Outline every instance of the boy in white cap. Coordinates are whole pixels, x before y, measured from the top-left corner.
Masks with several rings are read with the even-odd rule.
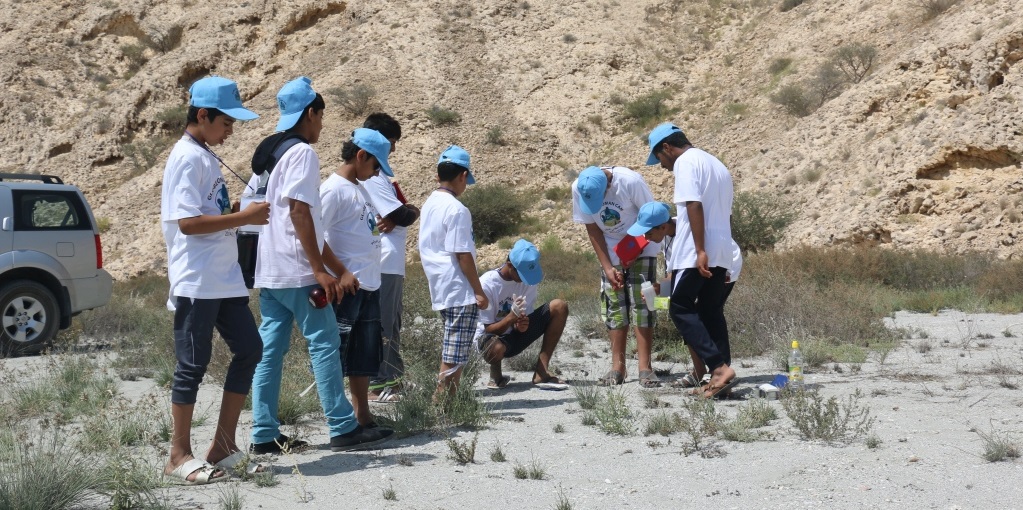
[[[659,387],[661,382],[652,369],[651,358],[653,329],[657,315],[643,306],[641,287],[643,281],[656,281],[656,257],[660,247],[655,243],[647,244],[637,258],[628,265],[624,265],[613,248],[627,236],[626,230],[635,222],[641,205],[653,200],[653,195],[640,174],[625,167],[602,167],[591,166],[582,171],[572,186],[573,198],[573,222],[584,224],[601,268],[601,314],[609,333],[612,353],[612,367],[598,382],[604,385],[621,385],[626,377],[625,351],[630,321],[635,326],[639,364],[639,383],[645,387]]]
[[[300,77],[284,85],[277,96],[281,117],[275,130],[293,132],[303,140],[289,148],[275,164],[267,181],[266,198],[272,209],[269,223],[264,227],[259,244],[255,275],[255,286],[260,289],[260,309],[263,319],[260,330],[263,341],[263,356],[256,370],[253,386],[253,425],[251,450],[255,453],[274,454],[308,444],[282,435],[277,415],[283,368],[283,358],[289,349],[292,326],[296,323],[306,340],[320,402],[328,424],[331,451],[342,451],[366,448],[389,440],[394,431],[380,428],[364,428],[357,421],[353,408],[345,396],[341,362],[339,329],[332,308],[312,306],[309,293],[321,286],[329,302],[340,302],[344,294],[355,294],[359,282],[324,242],[319,189],[320,161],[311,145],[319,140],[325,106],[322,96],[312,89],[310,78]]]
[[[353,133],[352,139],[343,143],[341,153],[342,165],[320,185],[320,196],[326,244],[357,279],[360,286],[355,294],[344,298],[334,309],[340,333],[340,348],[343,371],[348,380],[356,417],[362,426],[372,428],[377,426],[370,412],[368,398],[369,377],[376,375],[380,366],[382,342],[380,317],[381,249],[380,231],[377,227],[376,214],[360,181],[370,178],[378,169],[387,175],[393,175],[387,160],[392,145],[380,132],[359,127]]]
[[[513,246],[505,263],[500,267],[484,273],[480,278],[482,288],[492,306],[480,312],[475,341],[486,362],[490,364],[490,380],[487,386],[492,389],[504,388],[511,379],[502,374],[502,360],[520,354],[539,338],[543,338],[539,355],[533,372],[532,383],[541,389],[556,390],[567,390],[569,385],[549,372],[550,360],[563,332],[569,314],[567,303],[559,298],[534,309],[538,285],[543,278],[543,273],[540,263],[540,254],[535,245],[524,239],[519,239]]]
[[[172,436],[169,460],[164,471],[165,477],[180,484],[203,484],[221,480],[244,458],[235,441],[237,423],[262,351],[262,344],[251,312],[248,307],[249,296],[238,264],[235,231],[239,226],[266,224],[269,213],[269,204],[252,204],[241,212],[232,207],[218,158],[208,146],[221,144],[232,134],[234,122],[257,119],[258,115],[244,108],[234,81],[219,77],[206,77],[192,84],[185,131],[170,153],[162,180],[161,225],[167,249],[170,296],[167,307],[174,312],[174,344],[177,361],[171,391]],[[198,390],[212,355],[213,329],[219,331],[233,355],[225,378],[220,413],[214,438],[204,461],[194,458],[190,443],[191,423]],[[252,464],[250,474],[258,467]]]
[[[401,193],[396,180],[393,181],[379,171],[374,176],[361,183],[378,215],[378,227],[381,233],[381,268],[380,311],[383,348],[382,358],[377,375],[370,380],[370,399],[377,402],[390,403],[397,402],[400,398],[401,380],[404,374],[404,364],[400,350],[401,321],[403,310],[403,286],[405,277],[407,229],[419,219],[420,211],[417,207],[407,202]],[[387,113],[376,112],[368,115],[362,127],[378,131],[391,142],[391,155],[402,135],[401,125]]]
[[[438,187],[423,204],[419,237],[420,259],[428,280],[433,310],[439,311],[444,323],[444,335],[436,399],[442,398],[444,394],[455,395],[463,367],[468,361],[480,310],[488,308],[488,300],[481,286],[475,263],[476,253],[470,212],[457,198],[475,180],[470,171],[470,158],[468,152],[456,145],[451,145],[441,155],[438,161]]]
[[[702,395],[708,399],[726,394],[737,383],[736,372],[731,368],[730,347],[723,309],[726,293],[726,274],[733,260],[730,220],[733,195],[732,179],[727,169],[717,158],[693,146],[678,127],[670,123],[663,123],[652,130],[648,137],[650,151],[647,164],[657,164],[675,174],[674,201],[678,210],[676,233],[668,266],[673,272],[670,315],[679,333],[705,363],[712,377]]]

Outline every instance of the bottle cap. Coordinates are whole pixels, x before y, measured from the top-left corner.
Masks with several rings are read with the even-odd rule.
[[[794,350],[795,349],[799,348],[799,344],[798,341],[794,340],[793,340],[791,344],[791,346]]]

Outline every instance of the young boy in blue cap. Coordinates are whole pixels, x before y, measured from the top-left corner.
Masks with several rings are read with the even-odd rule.
[[[663,123],[652,130],[648,137],[650,151],[647,164],[658,164],[673,173],[675,182],[673,200],[678,210],[676,232],[668,267],[673,272],[670,315],[680,334],[706,364],[712,377],[703,394],[704,398],[713,398],[727,393],[737,382],[735,370],[731,368],[730,347],[723,309],[726,296],[726,274],[733,260],[730,222],[733,194],[732,179],[727,169],[717,158],[693,146],[679,127],[669,123]]]
[[[483,290],[492,306],[480,312],[475,341],[486,362],[490,364],[490,380],[487,386],[492,389],[504,388],[511,379],[502,374],[502,361],[520,354],[539,338],[543,338],[532,378],[533,384],[540,389],[557,390],[569,389],[563,380],[549,373],[550,360],[563,332],[568,316],[568,307],[566,301],[555,299],[534,309],[538,285],[543,278],[543,273],[540,263],[540,254],[535,245],[524,239],[518,239],[511,250],[505,264],[482,275],[480,279]]]
[[[208,146],[222,144],[233,132],[234,122],[258,119],[256,114],[243,107],[237,86],[233,81],[219,77],[206,77],[192,84],[185,131],[170,153],[162,180],[161,225],[167,249],[170,296],[167,307],[174,311],[174,344],[177,361],[173,379],[171,400],[172,434],[169,460],[164,471],[165,477],[180,484],[203,484],[225,479],[228,471],[243,461],[245,454],[240,452],[235,440],[238,419],[262,352],[262,344],[248,303],[249,297],[238,262],[235,229],[243,225],[259,225],[267,223],[269,204],[252,204],[240,213],[232,207],[218,158]],[[213,329],[219,331],[233,355],[225,378],[221,408],[215,435],[205,460],[196,459],[192,452],[190,440],[192,418],[198,390],[212,355]]]
[[[626,237],[626,230],[635,222],[640,206],[653,200],[653,195],[640,174],[625,167],[601,167],[592,166],[582,171],[572,187],[573,197],[573,221],[584,225],[601,267],[601,314],[609,334],[612,354],[612,367],[598,382],[603,385],[620,385],[626,378],[625,352],[629,325],[633,324],[636,332],[639,363],[639,383],[645,387],[657,387],[661,384],[652,367],[651,357],[653,329],[657,315],[643,306],[641,287],[643,281],[656,281],[656,257],[660,247],[655,243],[649,243],[635,260],[628,265],[623,264],[613,248]]]
[[[438,187],[423,204],[419,237],[420,259],[428,280],[433,310],[439,311],[444,323],[444,332],[440,371],[435,399],[441,399],[445,393],[453,396],[457,389],[463,367],[468,362],[480,309],[488,308],[488,299],[481,286],[476,267],[475,258],[476,253],[470,212],[457,198],[475,180],[470,171],[470,158],[468,152],[456,145],[451,145],[441,155],[438,161]]]
[[[267,181],[266,199],[272,208],[270,220],[261,234],[255,273],[255,286],[260,289],[260,309],[263,319],[260,330],[263,341],[263,356],[256,370],[253,385],[253,425],[251,450],[256,453],[275,454],[308,444],[282,435],[277,415],[283,368],[283,358],[289,349],[292,326],[296,323],[306,340],[320,402],[328,424],[331,451],[342,451],[366,448],[389,440],[394,431],[380,428],[364,428],[358,423],[352,406],[345,395],[340,353],[339,329],[332,309],[311,307],[310,292],[319,287],[323,289],[329,302],[340,302],[345,293],[355,295],[359,282],[324,242],[319,189],[320,161],[311,145],[319,140],[325,106],[322,96],[313,90],[309,78],[301,77],[285,84],[277,95],[281,118],[275,130],[296,133],[303,141],[290,147],[275,164]]]
[[[320,196],[326,244],[357,279],[359,287],[354,295],[347,296],[333,308],[340,331],[340,348],[343,371],[348,380],[356,417],[363,427],[376,427],[368,402],[369,377],[376,375],[380,365],[382,345],[380,313],[381,257],[381,243],[376,214],[360,181],[372,177],[378,169],[388,176],[393,174],[387,160],[392,145],[380,132],[359,127],[353,133],[352,139],[343,143],[341,153],[342,165],[320,185]]]

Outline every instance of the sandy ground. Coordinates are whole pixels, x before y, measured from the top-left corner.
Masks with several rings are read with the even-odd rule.
[[[230,481],[205,487],[167,489],[166,495],[178,508],[217,508],[224,491],[236,486],[247,508],[554,508],[562,495],[575,508],[678,508],[700,506],[719,508],[1023,508],[1023,460],[991,463],[982,458],[983,442],[976,431],[1006,433],[1023,445],[1023,361],[1023,316],[945,312],[935,315],[899,313],[888,323],[912,331],[912,337],[882,360],[874,354],[857,372],[844,363],[807,376],[808,383],[819,386],[824,395],[844,398],[859,389],[864,395],[860,402],[877,418],[872,432],[883,442],[870,450],[861,438],[845,446],[803,441],[776,400],[779,418],[763,429],[767,437],[747,444],[716,439],[721,456],[713,458],[683,454],[684,433],[667,437],[642,435],[647,418],[656,411],[644,408],[633,362],[624,389],[636,418],[633,436],[610,436],[581,422],[582,413],[573,391],[553,392],[533,389],[527,373],[511,373],[516,379],[503,391],[480,390],[497,418],[479,433],[475,464],[461,465],[450,459],[445,437],[427,434],[393,441],[381,451],[331,454],[321,421],[312,419],[302,433],[318,448],[274,460],[279,486],[261,489],[251,482]],[[742,381],[733,398],[715,404],[729,416],[777,373],[770,358],[735,360]],[[585,349],[602,357],[573,358],[566,349],[555,360],[576,385],[586,385],[605,370],[605,341],[587,340]],[[515,463],[531,466],[534,462],[545,469],[545,480],[518,479],[512,474]],[[192,442],[198,448],[208,444],[216,411],[211,410],[209,424],[197,428]],[[149,381],[122,382],[123,394],[136,395],[153,390]],[[666,388],[657,394],[675,411],[687,396]],[[210,389],[202,391],[197,409],[216,405],[217,393]],[[492,462],[489,452],[499,444],[508,462]],[[474,431],[455,431],[458,441],[471,441]],[[247,437],[251,414],[244,413],[241,438]],[[385,501],[382,490],[393,487],[397,500]],[[999,376],[990,373],[999,366],[1012,374]]]

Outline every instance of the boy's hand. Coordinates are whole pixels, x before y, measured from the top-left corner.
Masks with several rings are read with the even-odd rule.
[[[525,333],[529,326],[529,319],[528,315],[519,316],[514,325],[515,329],[521,333]]]
[[[699,273],[705,278],[710,278],[712,274],[709,268],[709,258],[706,252],[702,250],[697,252],[696,268],[697,267]]]
[[[319,285],[324,289],[326,296],[328,302],[340,303],[343,291],[334,277],[325,271],[315,272],[314,275]]]
[[[393,220],[377,215],[377,224],[378,230],[382,233],[390,233],[394,229],[396,225]]]
[[[476,303],[479,309],[484,310],[482,309],[487,309],[489,305],[489,301],[486,295],[482,293],[476,293],[475,295]]]
[[[624,279],[622,273],[613,267],[608,268],[610,269],[605,269],[605,275],[613,290],[621,290],[624,286]]]
[[[359,290],[359,282],[351,271],[347,271],[338,279],[339,285],[343,292],[353,295]]]
[[[270,204],[267,202],[254,202],[249,204],[243,212],[246,216],[246,225],[264,225],[268,224],[270,208]]]

